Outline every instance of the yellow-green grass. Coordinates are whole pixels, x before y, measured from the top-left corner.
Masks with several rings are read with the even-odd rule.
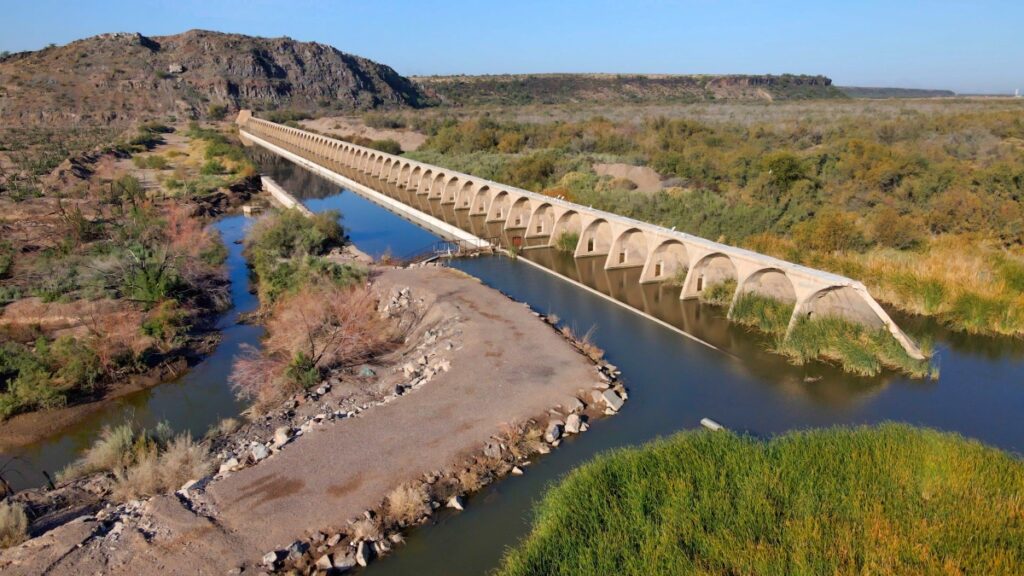
[[[876,376],[884,367],[916,377],[937,376],[937,368],[931,365],[929,360],[918,360],[910,357],[899,342],[885,328],[873,329],[837,316],[824,316],[812,318],[801,317],[785,339],[780,339],[776,345],[776,351],[788,357],[799,365],[815,359],[825,359],[838,362],[845,371],[866,376]],[[929,342],[923,341],[918,343],[925,353],[926,358],[931,356]]]
[[[793,312],[794,304],[751,292],[747,292],[738,297],[732,309],[732,320],[738,323],[753,327],[768,334],[779,336],[784,335]]]
[[[730,306],[737,287],[737,281],[734,279],[728,279],[723,281],[706,286],[699,294],[699,300],[703,303],[716,306]]]
[[[606,574],[646,576],[676,574],[726,575],[961,574],[1024,574],[1024,463],[1008,454],[956,435],[902,425],[889,424],[871,428],[842,428],[792,433],[767,441],[721,432],[688,432],[638,448],[613,451],[577,469],[547,493],[538,506],[531,534],[503,559],[498,576]]]

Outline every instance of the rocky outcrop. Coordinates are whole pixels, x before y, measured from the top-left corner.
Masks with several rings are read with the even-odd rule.
[[[289,38],[260,38],[243,35],[194,30],[171,36],[147,37],[137,33],[104,34],[43,50],[13,54],[0,61],[0,111],[7,126],[63,123],[90,124],[175,115],[180,118],[220,116],[242,108],[261,110],[284,109],[309,112],[348,111],[385,106],[419,106],[425,98],[417,86],[386,65],[339,51],[331,46],[314,42],[299,42]]]

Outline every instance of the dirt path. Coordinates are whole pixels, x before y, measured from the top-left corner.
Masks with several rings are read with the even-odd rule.
[[[0,557],[0,570],[6,574],[147,573],[186,574],[219,574],[244,565],[252,566],[267,551],[282,548],[315,530],[344,526],[345,521],[378,504],[397,485],[454,464],[469,452],[478,449],[506,423],[542,415],[556,404],[567,405],[579,388],[588,388],[597,381],[595,369],[562,338],[524,307],[456,271],[437,268],[386,271],[377,281],[380,286],[408,286],[414,294],[429,294],[433,311],[459,318],[460,345],[447,353],[451,369],[392,402],[369,409],[358,417],[322,426],[297,439],[287,449],[258,464],[207,486],[204,508],[206,516],[191,512],[174,496],[155,498],[140,506],[139,521],[121,528],[116,538],[96,538],[81,548],[56,535],[37,539]],[[84,531],[79,523],[60,528],[76,539]]]

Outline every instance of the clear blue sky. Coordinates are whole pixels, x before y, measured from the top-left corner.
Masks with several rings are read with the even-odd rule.
[[[740,73],[822,73],[842,85],[948,88],[962,92],[1009,92],[1024,87],[1024,0],[884,0],[742,0],[557,0],[453,1],[409,0],[250,0],[106,1],[0,0],[0,50],[21,51],[111,31],[137,31],[147,35],[170,34],[197,28],[319,41],[390,65],[403,74],[554,72]]]

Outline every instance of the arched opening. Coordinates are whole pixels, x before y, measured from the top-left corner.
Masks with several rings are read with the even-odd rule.
[[[561,251],[572,254],[576,252],[582,232],[582,220],[579,214],[575,211],[569,210],[561,215],[554,224],[550,238],[549,244],[557,248]]]
[[[477,216],[483,215],[486,216],[488,212],[488,206],[490,201],[491,189],[485,185],[478,190],[474,195],[471,206],[470,215]]]
[[[792,282],[783,271],[773,268],[757,271],[748,277],[740,289],[740,294],[753,294],[790,304],[796,303],[796,293]]]
[[[586,229],[582,232],[576,255],[581,256],[607,255],[610,250],[612,242],[612,232],[610,224],[606,221],[602,219],[598,219],[588,225]]]
[[[434,178],[434,174],[432,170],[428,169],[423,172],[423,174],[416,188],[417,194],[425,194],[429,193],[430,187],[432,184]]]
[[[811,319],[817,317],[838,317],[876,329],[885,326],[883,321],[865,300],[860,292],[848,286],[834,286],[822,290],[810,296],[801,308],[801,313],[803,317]]]
[[[418,190],[419,181],[422,176],[423,172],[420,166],[415,166],[412,170],[407,180],[399,182],[404,185],[408,190]]]
[[[511,201],[509,194],[504,191],[500,191],[493,199],[487,215],[487,222],[504,222],[508,215],[510,207]]]
[[[407,184],[412,170],[412,165],[407,163],[402,166],[397,178],[396,184],[404,188]]]
[[[675,240],[669,240],[661,243],[653,251],[642,276],[641,281],[654,282],[669,282],[680,286],[684,283],[686,274],[689,268],[689,257],[687,249],[682,242]]]
[[[545,203],[534,210],[529,221],[527,235],[529,237],[547,237],[551,234],[554,227],[554,211],[551,204]]]
[[[441,199],[443,191],[448,179],[444,173],[438,173],[428,191],[428,199]]]
[[[736,290],[737,275],[736,268],[729,257],[721,253],[714,253],[704,257],[694,266],[687,280],[689,285],[684,293],[683,297],[697,297],[706,302],[717,305],[730,305]]]
[[[613,242],[606,265],[608,268],[619,267],[634,267],[643,266],[647,259],[647,240],[645,234],[638,229],[634,228],[621,233]]]
[[[466,181],[459,189],[456,200],[456,209],[465,210],[470,209],[473,196],[472,192],[474,184],[472,181]]]
[[[530,203],[528,197],[520,197],[511,206],[506,224],[506,229],[525,229],[528,223],[530,215]]]
[[[444,205],[448,205],[455,204],[459,190],[464,182],[456,177],[447,182],[443,190],[441,197],[441,203]]]

